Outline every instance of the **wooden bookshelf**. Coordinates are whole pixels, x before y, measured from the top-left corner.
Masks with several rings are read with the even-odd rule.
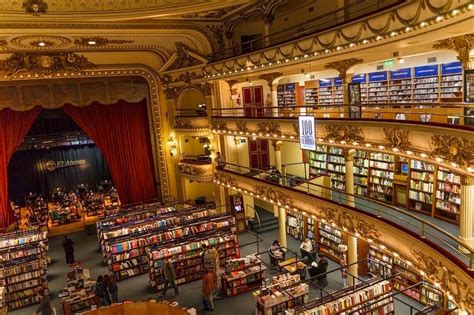
[[[304,99],[307,106],[315,106],[319,105],[319,84],[318,80],[313,80],[309,81],[305,81],[304,85],[305,89],[304,93],[305,97]]]
[[[461,177],[443,168],[438,168],[436,174],[436,193],[435,216],[447,220],[455,222],[459,222],[459,215],[461,203]]]
[[[291,235],[294,238],[299,240],[303,240],[305,236],[304,223],[304,218],[302,214],[298,213],[292,214],[288,213],[287,216],[286,228],[287,234]]]
[[[46,254],[48,246],[47,232],[41,232],[38,228],[34,228],[27,231],[10,233],[3,234],[0,243],[0,291],[3,295],[3,299],[0,301],[0,305],[7,306],[8,310],[12,310],[24,307],[41,302],[38,294],[48,290],[47,278],[47,271],[48,259]]]
[[[368,88],[368,103],[387,103],[389,99],[388,94],[389,96],[388,79],[388,71],[381,71],[368,74],[369,79]]]
[[[412,159],[410,162],[409,191],[409,195],[408,208],[417,211],[423,212],[432,216],[433,208],[435,169],[434,165],[416,160]]]
[[[368,152],[361,150],[357,150],[354,156],[354,193],[364,197],[368,197],[368,171],[369,167]]]
[[[331,188],[343,191],[345,191],[345,162],[344,153],[342,148],[333,147],[329,147],[327,157],[327,173],[331,179]]]
[[[347,245],[347,235],[342,231],[330,225],[320,222],[318,224],[318,240],[320,248],[320,252],[337,262],[341,261],[340,260],[340,253],[337,246],[343,244]]]
[[[309,163],[310,169],[310,175],[313,176],[326,175],[327,173],[327,152],[328,148],[327,145],[317,145],[316,147],[316,151],[314,152],[310,152],[310,157]]]
[[[177,284],[182,284],[202,279],[203,271],[202,245],[205,244],[211,247],[216,247],[218,250],[219,265],[224,266],[226,261],[240,257],[237,238],[234,233],[235,229],[235,220],[231,217],[227,217],[228,223],[225,229],[216,229],[200,235],[193,235],[185,239],[171,242],[165,246],[161,245],[155,246],[148,249],[147,253],[149,260],[149,269],[150,285],[158,290],[163,289],[164,285],[163,267],[165,258],[169,258],[172,262],[176,273]]]
[[[392,155],[381,153],[369,152],[369,175],[368,184],[369,197],[383,202],[392,203],[393,199],[393,189],[394,169],[395,157]]]

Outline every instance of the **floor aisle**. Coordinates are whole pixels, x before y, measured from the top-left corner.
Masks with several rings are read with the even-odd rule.
[[[101,253],[98,248],[96,235],[87,235],[84,230],[70,235],[75,244],[75,260],[81,262],[90,269],[92,277],[96,278],[100,274],[106,274],[108,270],[102,259]],[[49,242],[49,255],[52,259],[52,263],[49,268],[48,280],[54,304],[59,314],[63,313],[56,293],[65,286],[66,274],[70,269],[66,264],[63,250],[61,245],[62,237],[52,237]],[[157,299],[157,293],[149,286],[147,273],[119,282],[119,299],[144,300],[151,298]],[[249,292],[236,297],[215,301],[215,311],[208,314],[243,315],[249,315],[254,314],[254,302]],[[180,294],[175,298],[181,305],[196,308],[199,314],[207,314],[202,310],[201,301],[201,280],[185,285],[179,286]],[[259,245],[262,251],[268,249],[272,241],[278,237],[278,230],[274,230],[259,235],[263,240]],[[339,272],[329,274],[328,280],[329,284],[326,288],[330,291],[342,288],[342,279]],[[238,236],[240,245],[256,241],[254,234],[245,233]],[[8,313],[18,315],[32,314],[38,306],[33,306]],[[295,251],[299,248],[300,242],[288,235],[288,248]],[[241,256],[256,252],[256,244],[241,248]],[[405,314],[410,313],[397,302],[397,314]],[[339,266],[331,260],[328,271]],[[264,260],[268,262],[268,254],[263,254]],[[172,290],[168,290],[168,295],[172,295]],[[312,295],[316,294],[316,290],[312,290]],[[273,273],[269,272],[267,277]]]

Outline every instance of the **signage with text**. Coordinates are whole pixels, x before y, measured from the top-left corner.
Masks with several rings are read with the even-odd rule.
[[[75,166],[78,166],[86,164],[86,160],[82,159],[83,160],[72,160],[60,161],[56,161],[50,160],[45,163],[46,170],[50,171],[50,172],[54,171],[58,169]]]
[[[437,65],[433,65],[419,66],[414,68],[414,76],[418,78],[419,77],[433,76],[437,76],[438,74],[438,70],[439,66],[436,64]]]
[[[463,73],[462,72],[462,64],[459,62],[453,62],[451,63],[441,64],[442,75],[459,74]]]
[[[387,71],[379,71],[381,72],[376,72],[370,73],[368,74],[369,78],[369,82],[374,82],[387,81]]]
[[[299,116],[299,123],[300,145],[301,150],[312,150],[312,151],[316,150],[316,131],[315,120],[314,116]]]

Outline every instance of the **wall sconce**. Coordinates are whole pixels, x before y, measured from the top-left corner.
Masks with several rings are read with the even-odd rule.
[[[170,136],[168,140],[168,144],[169,150],[171,156],[175,156],[173,155],[176,154],[177,145],[172,136]]]

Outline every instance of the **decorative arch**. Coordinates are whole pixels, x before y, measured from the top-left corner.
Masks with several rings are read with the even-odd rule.
[[[178,95],[176,103],[176,109],[180,110],[181,109],[198,109],[198,104],[207,104],[205,92],[200,88],[194,85],[191,86],[186,86],[181,89]]]

